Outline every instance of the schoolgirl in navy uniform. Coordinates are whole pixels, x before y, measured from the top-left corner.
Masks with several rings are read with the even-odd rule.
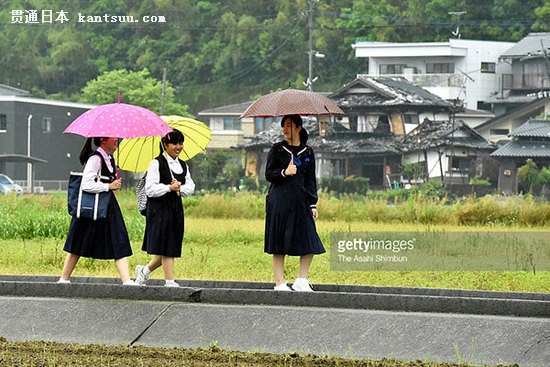
[[[150,164],[148,168],[145,186],[145,190],[148,197],[146,212],[146,225],[142,247],[142,250],[154,256],[147,265],[137,265],[135,270],[136,274],[136,283],[144,285],[150,277],[151,272],[161,266],[164,268],[165,286],[176,287],[180,285],[174,281],[174,259],[181,257],[184,229],[184,211],[181,196],[188,196],[194,193],[195,186],[186,163],[178,158],[183,148],[184,136],[179,130],[175,129],[161,139],[160,154]]]
[[[306,144],[309,135],[303,127],[302,118],[298,115],[287,115],[281,120],[282,131],[285,137],[284,141],[274,144],[268,154],[265,177],[271,183],[268,193],[266,203],[266,214],[264,248],[264,252],[273,255],[273,267],[275,282],[274,290],[289,291],[313,291],[307,276],[314,255],[324,253],[325,249],[316,231],[315,220],[318,216],[316,204],[318,199],[315,172],[315,160],[313,149]],[[287,284],[284,278],[284,263],[286,255],[300,257],[299,273],[291,288]]]
[[[80,257],[99,259],[115,259],[115,264],[119,271],[121,280],[124,285],[132,285],[136,284],[130,279],[127,257],[132,256],[132,249],[123,217],[115,195],[111,193],[106,219],[96,220],[72,217],[64,248],[67,253],[61,277],[57,283],[70,283],[70,277]],[[121,188],[121,181],[117,176],[117,170],[112,153],[117,148],[118,138],[114,137],[96,137],[87,139],[80,153],[79,160],[84,166],[81,187],[84,191],[95,193],[107,191],[112,192]],[[101,168],[102,180],[96,181],[98,172]],[[92,141],[98,150],[92,150]]]

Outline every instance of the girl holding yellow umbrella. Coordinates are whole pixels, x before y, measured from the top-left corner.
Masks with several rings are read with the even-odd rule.
[[[147,205],[145,210],[146,224],[142,250],[154,256],[147,265],[136,265],[136,284],[145,285],[152,272],[162,266],[164,271],[165,286],[172,287],[180,286],[174,279],[174,261],[181,256],[184,231],[184,211],[181,196],[188,196],[194,193],[195,186],[186,163],[179,158],[189,159],[205,149],[211,138],[210,129],[203,123],[192,119],[175,116],[160,116],[174,130],[160,139],[154,138],[126,139],[119,146],[120,168],[133,171],[143,171],[147,169],[145,184],[145,191],[147,195]]]

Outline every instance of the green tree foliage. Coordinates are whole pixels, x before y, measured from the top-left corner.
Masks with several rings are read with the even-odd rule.
[[[96,79],[89,82],[82,90],[81,100],[86,103],[101,104],[115,103],[119,92],[121,96],[121,102],[141,106],[149,109],[159,114],[161,113],[162,83],[151,77],[148,69],[137,72],[130,72],[126,70],[117,70],[103,74]],[[187,106],[176,104],[174,96],[174,88],[168,85],[165,89],[165,104],[164,115],[176,115],[192,117],[187,111]]]
[[[164,0],[146,1],[74,0],[66,2],[51,0],[9,0],[0,11],[0,82],[32,91],[37,95],[84,101],[81,91],[89,81],[107,73],[119,70],[138,72],[148,70],[152,78],[161,81],[165,70],[176,101],[189,106],[192,113],[208,108],[249,100],[256,96],[290,86],[301,88],[308,75],[308,6],[313,5],[313,49],[327,56],[323,59],[313,58],[313,73],[320,78],[313,84],[316,91],[333,91],[354,78],[356,74],[368,72],[366,59],[355,58],[352,46],[357,40],[401,42],[428,42],[449,40],[459,27],[462,39],[517,41],[531,31],[549,31],[550,6],[546,0],[341,0]],[[85,15],[110,15],[133,16],[138,22],[95,23],[78,22],[78,13]],[[13,10],[38,11],[39,24],[13,23]],[[66,12],[69,22],[39,23],[43,10],[52,11],[54,18],[59,11]],[[165,16],[165,23],[146,23],[142,16]],[[448,13],[466,11],[459,17]]]
[[[538,189],[539,183],[539,172],[538,168],[536,164],[533,160],[529,159],[526,162],[526,164],[518,168],[518,172],[517,176],[518,180],[518,188],[520,192],[527,193],[532,193]]]

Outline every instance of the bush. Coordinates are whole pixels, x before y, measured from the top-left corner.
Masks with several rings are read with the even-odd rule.
[[[323,177],[321,180],[321,188],[325,191],[338,195],[345,194],[367,194],[369,187],[369,179],[361,177],[357,178],[346,178],[346,179],[338,177]]]
[[[519,192],[528,193],[535,193],[540,190],[539,183],[539,172],[536,164],[532,159],[528,159],[525,165],[519,168],[518,169],[518,184]]]

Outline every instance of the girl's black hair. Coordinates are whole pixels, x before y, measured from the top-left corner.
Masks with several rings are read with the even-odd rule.
[[[172,143],[173,144],[181,144],[184,142],[185,138],[182,132],[176,129],[172,129],[174,130],[170,132],[169,133],[162,137],[160,145],[160,153],[162,154],[164,151],[164,144]]]
[[[300,141],[302,144],[306,144],[308,140],[309,135],[303,126],[303,120],[300,115],[294,114],[289,114],[291,115],[286,115],[282,118],[281,123],[281,127],[283,127],[284,122],[286,119],[290,119],[297,126],[301,127],[300,134],[299,132]]]
[[[295,123],[296,126],[303,126],[303,120],[300,115],[295,114],[291,114],[289,115],[285,115],[281,120],[281,127],[283,127],[284,122],[286,119],[290,119],[291,121]]]
[[[101,138],[102,137],[90,137],[85,141],[84,146],[83,146],[79,155],[79,161],[83,166],[94,152],[94,150],[92,146],[92,140],[96,148],[100,146]]]

